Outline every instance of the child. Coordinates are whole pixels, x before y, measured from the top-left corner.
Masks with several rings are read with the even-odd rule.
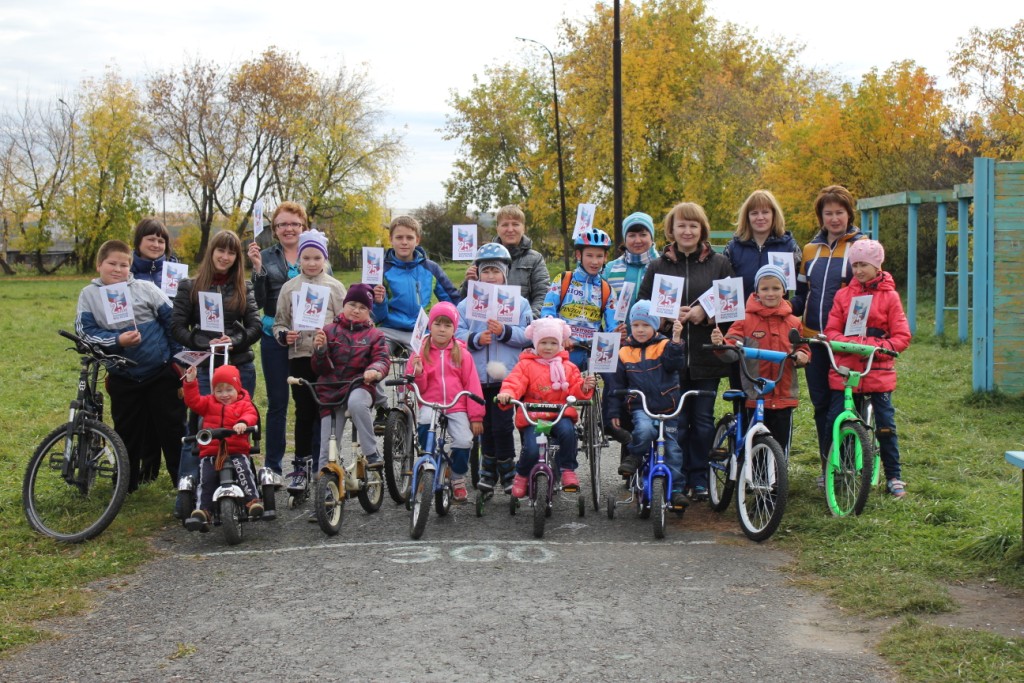
[[[557,318],[544,318],[533,321],[526,329],[526,337],[534,342],[534,349],[522,352],[519,362],[504,381],[496,398],[499,403],[506,404],[513,398],[521,400],[525,403],[564,403],[569,394],[586,401],[592,396],[596,385],[596,377],[592,375],[583,378],[578,367],[569,361],[569,355],[565,348],[570,339],[570,328],[566,322]],[[562,488],[567,491],[577,491],[579,486],[577,474],[577,438],[574,424],[577,419],[577,411],[571,407],[564,412],[563,417],[551,430],[549,438],[559,446],[557,468],[560,472]],[[540,456],[534,427],[526,421],[524,416],[516,414],[516,425],[520,430],[523,452],[517,465],[511,493],[516,498],[525,497],[528,487],[528,475]],[[554,413],[531,413],[532,418],[553,419]]]
[[[100,275],[82,290],[79,297],[75,325],[77,333],[92,343],[101,345],[107,352],[124,356],[136,362],[134,367],[109,369],[106,388],[111,400],[111,414],[115,430],[125,444],[129,457],[129,491],[135,491],[140,483],[142,463],[163,453],[169,475],[176,487],[186,409],[178,396],[179,380],[172,363],[173,356],[182,349],[171,335],[171,306],[162,292],[153,283],[137,280],[131,274],[131,249],[124,241],[111,240],[102,244],[97,255],[97,270]],[[107,301],[103,286],[126,282],[134,315],[134,321],[114,324],[106,322]]]
[[[279,344],[288,347],[290,375],[312,381],[316,379],[310,360],[313,353],[313,342],[317,332],[309,330],[297,331],[293,328],[293,294],[297,297],[303,284],[307,283],[330,288],[330,295],[326,303],[326,320],[333,320],[342,310],[346,291],[342,283],[326,273],[325,266],[328,256],[326,235],[316,230],[311,230],[300,234],[298,252],[300,274],[283,285],[277,303],[273,333]],[[313,433],[314,429],[319,433],[319,412],[315,402],[305,386],[293,385],[292,396],[295,406],[294,440],[295,448],[295,469],[290,475],[293,479],[289,486],[293,488],[303,488],[306,474],[301,467],[305,457],[312,457],[314,453]]]
[[[463,342],[455,338],[455,331],[460,317],[456,308],[451,302],[440,302],[431,308],[428,321],[428,335],[424,337],[419,354],[411,354],[408,363],[423,399],[435,403],[448,403],[455,394],[466,389],[480,397],[482,391],[480,381],[471,355]],[[448,418],[448,436],[452,443],[452,495],[457,502],[463,502],[469,497],[464,478],[469,466],[469,455],[473,438],[483,432],[484,407],[464,397],[445,413]],[[421,407],[418,419],[421,443],[425,438],[432,418],[432,408]]]
[[[382,469],[383,463],[377,451],[377,443],[373,428],[372,406],[384,399],[373,386],[385,377],[390,367],[390,357],[384,335],[374,327],[370,317],[373,302],[372,287],[364,283],[350,286],[345,296],[342,312],[322,330],[316,331],[313,342],[314,350],[311,360],[312,369],[319,379],[330,382],[348,382],[362,375],[364,384],[324,386],[318,385],[316,389],[319,399],[324,402],[337,402],[348,392],[347,403],[335,408],[338,419],[337,429],[339,434],[344,431],[346,410],[355,425],[361,450],[370,469]],[[330,432],[329,408],[321,408],[321,444],[318,470],[327,463]]]
[[[506,492],[511,491],[515,453],[514,438],[514,425],[511,413],[498,407],[493,400],[500,390],[501,382],[516,363],[520,352],[529,345],[524,329],[533,319],[529,301],[524,296],[518,296],[520,315],[516,324],[502,324],[496,320],[480,321],[468,319],[466,299],[458,305],[459,319],[457,337],[465,343],[473,357],[480,380],[485,401],[484,429],[480,438],[482,459],[478,489],[487,492],[492,491],[499,476]],[[481,247],[474,262],[475,274],[481,282],[502,285],[506,283],[511,261],[511,254],[502,244],[490,243]]]
[[[239,485],[245,495],[248,514],[252,518],[261,517],[264,509],[258,493],[258,488],[248,459],[250,444],[245,429],[258,423],[258,414],[249,394],[242,386],[240,374],[233,365],[223,365],[215,370],[212,379],[213,395],[200,395],[197,379],[197,366],[190,367],[185,373],[183,385],[184,399],[187,406],[203,418],[204,429],[231,428],[238,434],[223,441],[231,467],[234,467]],[[228,464],[218,457],[222,442],[216,439],[199,447],[200,459],[199,476],[200,500],[197,508],[185,522],[185,528],[191,531],[209,532],[214,502],[213,497],[219,484],[219,470]]]
[[[418,220],[410,216],[398,216],[390,223],[390,239],[392,246],[385,254],[383,284],[374,287],[373,319],[388,339],[410,347],[411,335],[421,308],[428,312],[435,303],[445,301],[456,305],[460,299],[454,286],[439,265],[428,258],[423,248],[419,246],[422,235],[422,228]]]
[[[580,342],[590,343],[595,332],[607,332],[616,329],[614,302],[611,285],[603,278],[602,273],[611,244],[609,236],[603,231],[591,228],[583,231],[576,237],[574,253],[578,265],[575,271],[567,271],[550,285],[540,317],[557,317],[566,321],[570,328],[570,358],[581,370],[585,370],[589,357],[589,351],[577,347]]]
[[[854,279],[836,294],[825,331],[828,339],[883,347],[902,353],[910,345],[911,333],[892,275],[880,269],[884,260],[884,250],[880,242],[862,238],[850,245],[848,253]],[[897,498],[905,496],[905,483],[901,479],[900,457],[891,394],[895,390],[897,377],[892,356],[878,354],[874,358],[871,371],[854,390],[855,394],[871,400],[875,413],[876,431],[889,494]],[[872,296],[868,314],[866,336],[844,336],[846,324],[853,297]],[[827,424],[831,424],[842,410],[844,402],[844,380],[833,369],[828,376],[832,396]],[[867,358],[853,354],[836,353],[836,364],[856,370],[864,370]]]
[[[671,341],[658,332],[660,319],[650,312],[651,302],[646,300],[636,301],[629,315],[631,333],[626,345],[620,349],[618,366],[609,384],[610,389],[637,389],[643,391],[646,397],[648,410],[655,413],[670,413],[674,411],[680,398],[679,373],[685,366],[685,351],[681,336],[684,324],[678,320],[674,321]],[[627,446],[628,454],[618,468],[618,473],[627,478],[633,475],[658,434],[652,419],[643,410],[640,398],[632,394],[617,396],[607,392],[612,425],[618,429],[623,406],[627,409],[632,420],[632,438]],[[665,423],[665,459],[672,475],[671,505],[676,508],[684,508],[690,503],[684,492],[685,482],[682,470],[682,451],[678,439],[678,418]]]
[[[791,304],[784,298],[786,293],[786,275],[780,267],[765,264],[755,273],[754,290],[745,304],[745,318],[732,324],[726,336],[716,327],[711,334],[711,343],[735,345],[738,341],[747,347],[790,353],[789,334],[791,329],[802,330],[802,323],[792,312]],[[764,399],[764,423],[785,453],[789,452],[792,430],[792,411],[798,405],[799,389],[797,372],[787,365],[778,384]],[[747,362],[747,369],[752,376],[775,377],[779,371],[778,365],[767,361],[745,360],[741,357],[738,362]],[[742,384],[747,395],[746,408],[755,409],[757,392],[746,377],[742,375]],[[795,367],[804,367],[810,358],[809,348],[804,344],[796,348]]]

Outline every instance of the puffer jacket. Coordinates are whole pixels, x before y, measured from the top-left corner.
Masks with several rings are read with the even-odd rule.
[[[614,374],[604,376],[610,378],[606,414],[613,416],[620,415],[623,404],[630,411],[642,409],[641,399],[635,395],[617,396],[611,395],[613,389],[636,389],[642,391],[646,397],[648,410],[655,413],[670,413],[675,409],[680,396],[679,373],[685,366],[685,351],[682,343],[674,343],[663,335],[657,334],[643,344],[629,337],[626,345],[620,349],[618,366]]]
[[[499,393],[507,394],[526,403],[564,404],[569,395],[584,400],[589,400],[594,392],[584,392],[582,374],[576,365],[569,361],[569,353],[563,349],[558,355],[562,363],[568,385],[567,389],[552,389],[549,366],[538,362],[539,357],[532,349],[528,349],[520,355],[520,361],[502,383]],[[578,413],[575,408],[569,407],[562,415],[576,422],[578,418]],[[553,419],[558,413],[530,413],[533,419]],[[518,409],[516,415],[516,426],[521,429],[529,425]]]
[[[308,357],[314,353],[312,343],[315,331],[302,329],[296,342],[289,345],[284,341],[286,333],[293,328],[293,314],[292,293],[299,294],[303,284],[307,283],[330,288],[330,295],[326,304],[327,310],[325,320],[332,320],[341,313],[346,293],[344,285],[324,271],[313,278],[302,274],[286,282],[279,293],[274,324],[272,330],[274,338],[283,346],[288,345],[290,359]]]
[[[390,249],[385,253],[383,283],[387,293],[382,303],[373,302],[373,318],[377,326],[409,331],[413,329],[421,308],[428,313],[433,304],[440,301],[447,301],[457,305],[461,298],[448,277],[437,263],[427,258],[425,250],[417,245],[411,262],[402,261],[395,257],[394,249]]]
[[[525,337],[525,328],[534,319],[527,299],[520,297],[520,318],[517,324],[504,324],[504,329],[500,338],[492,337],[491,344],[483,345],[479,343],[480,336],[487,331],[487,322],[470,320],[467,313],[469,303],[466,299],[458,305],[459,320],[456,337],[464,342],[473,356],[476,369],[482,385],[498,385],[504,377],[494,378],[488,375],[488,364],[499,363],[503,366],[506,375],[518,361],[519,353],[532,343]]]
[[[229,305],[234,296],[234,284],[229,282],[223,285],[213,286],[210,291],[219,292],[224,303],[224,334],[231,339],[232,345],[229,351],[229,363],[236,366],[255,361],[255,356],[252,347],[260,338],[262,328],[255,299],[250,284],[246,282],[246,305],[243,313]],[[200,314],[199,305],[192,300],[193,279],[180,281],[173,305],[172,322],[172,332],[176,341],[187,349],[202,351],[210,351],[210,341],[220,336],[220,333],[202,330],[200,326]]]
[[[173,256],[168,257],[164,256],[154,260],[144,258],[133,251],[131,270],[136,279],[152,282],[159,290],[162,286],[163,266],[164,262],[179,263],[178,259]]]
[[[829,317],[825,333],[830,340],[880,346],[901,353],[909,347],[912,337],[907,319],[892,276],[883,270],[877,277],[863,284],[855,279],[836,295]],[[895,359],[888,355],[878,354],[873,361],[871,371],[854,390],[855,393],[871,393],[890,392],[895,390],[897,382]],[[867,324],[867,335],[849,337],[844,334],[852,298],[866,295],[872,295]],[[836,363],[861,372],[866,366],[866,358],[855,354],[835,353]],[[845,382],[833,369],[829,371],[829,384],[831,389],[842,390]]]
[[[746,317],[733,323],[726,336],[726,343],[732,345],[740,341],[745,347],[789,353],[791,349],[788,335],[791,329],[802,330],[801,320],[792,314],[791,304],[784,299],[777,307],[769,308],[762,305],[756,295],[750,295],[745,306]],[[779,409],[795,407],[799,401],[798,375],[791,362],[786,361],[786,369],[775,388],[765,396],[765,409]],[[775,378],[779,371],[779,365],[768,361],[744,358],[737,362],[745,362],[748,372],[755,377]],[[757,393],[751,382],[741,373],[742,384],[747,396],[747,408],[756,407]],[[795,348],[810,355],[809,347],[804,344]]]
[[[811,336],[823,330],[828,320],[833,301],[838,291],[852,280],[852,270],[847,262],[846,256],[849,245],[854,241],[865,237],[856,226],[849,226],[847,233],[830,246],[827,239],[827,232],[823,229],[804,247],[802,262],[797,278],[797,291],[791,301],[795,315],[803,315],[804,335]]]
[[[603,273],[603,277],[611,286],[617,298],[621,295],[624,284],[630,283],[634,285],[631,299],[627,302],[616,302],[616,307],[626,306],[627,310],[637,301],[639,289],[649,264],[659,257],[659,251],[653,246],[641,254],[634,254],[624,250],[623,255],[606,264]]]
[[[460,391],[467,390],[482,398],[482,388],[472,355],[461,340],[454,337],[445,349],[431,349],[429,360],[423,359],[421,371],[414,379],[424,400],[433,403],[447,404]],[[471,422],[484,420],[485,407],[463,396],[447,413],[467,413]],[[461,364],[457,367],[451,359],[452,346],[458,344],[461,348]],[[415,358],[422,358],[421,354],[411,353],[407,367],[412,369]]]
[[[200,395],[197,381],[184,381],[183,386],[184,403],[195,413],[201,416],[203,421],[203,429],[231,428],[240,421],[251,427],[258,423],[258,413],[248,393],[243,389],[235,402],[226,405],[221,403],[212,395]],[[250,454],[249,434],[234,434],[225,441],[229,454]],[[221,442],[215,439],[208,444],[199,446],[199,457],[212,457],[217,455]]]
[[[252,273],[251,282],[257,306],[264,311],[263,322],[263,333],[269,336],[273,336],[272,329],[281,288],[292,277],[291,273],[299,274],[298,269],[290,269],[282,247],[278,242],[261,250],[262,267],[260,271]],[[325,263],[325,272],[329,275],[334,275],[330,263]]]
[[[604,288],[601,283],[603,279],[602,274],[591,275],[580,265],[572,273],[564,298],[562,294],[562,276],[557,277],[550,285],[541,313],[541,317],[560,317],[568,323],[570,328],[570,335],[573,340],[590,342],[595,332],[609,332],[614,330],[617,325],[615,319],[615,296],[610,294],[605,301]]]
[[[802,257],[802,251],[790,232],[786,231],[782,236],[770,235],[760,247],[754,239],[740,240],[736,235],[728,242],[722,253],[731,263],[734,273],[743,279],[744,297],[749,296],[755,293],[754,284],[755,275],[760,268],[769,263],[769,253],[792,253],[794,260],[795,273],[799,273]]]
[[[654,276],[660,273],[684,278],[684,305],[693,304],[699,306],[698,298],[711,287],[714,280],[733,276],[733,270],[728,260],[720,254],[715,253],[710,244],[705,242],[694,252],[687,256],[677,254],[675,243],[669,244],[662,253],[648,268],[638,294],[639,300],[650,300],[653,288]],[[700,324],[685,323],[683,333],[686,348],[687,366],[691,377],[695,379],[721,378],[729,375],[729,367],[712,352],[703,350],[703,345],[710,343],[712,325],[706,320]],[[663,318],[661,332],[667,336],[671,334],[672,321]]]
[[[311,366],[318,379],[328,382],[349,382],[361,376],[368,370],[376,370],[385,378],[391,366],[389,352],[385,335],[370,322],[360,323],[350,321],[341,312],[334,320],[323,328],[328,341],[325,346],[315,350],[311,358]],[[337,403],[345,400],[350,387],[341,384],[330,386],[316,386],[316,393],[323,403]],[[321,417],[330,416],[331,408],[320,408]]]

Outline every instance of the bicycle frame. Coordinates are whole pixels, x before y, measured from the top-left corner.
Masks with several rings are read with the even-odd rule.
[[[554,481],[554,470],[548,460],[548,447],[550,431],[563,417],[566,410],[570,407],[577,405],[577,399],[573,396],[568,396],[565,403],[560,405],[552,404],[524,403],[515,399],[508,401],[513,407],[513,411],[519,410],[527,422],[535,428],[536,439],[538,448],[538,461],[531,469],[529,476],[528,496],[532,503],[536,501],[537,493],[535,486],[538,474],[545,474],[547,478],[547,484],[549,499],[554,492],[561,489],[560,483],[556,488]],[[534,420],[530,415],[530,410],[537,412],[558,412],[553,420],[540,419]]]

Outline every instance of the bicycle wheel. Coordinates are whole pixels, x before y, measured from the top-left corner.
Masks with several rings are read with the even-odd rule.
[[[584,433],[585,445],[585,454],[589,461],[590,481],[593,507],[595,511],[600,511],[601,497],[601,458],[598,444],[601,437],[599,422],[601,418],[601,414],[599,390],[595,390],[590,405],[584,408],[585,429]]]
[[[859,515],[862,511],[870,491],[871,481],[871,463],[874,455],[870,435],[861,423],[853,421],[845,421],[840,428],[838,455],[838,463],[834,454],[829,457],[826,467],[826,499],[830,510],[834,516]]]
[[[229,545],[238,545],[242,540],[242,526],[240,516],[240,510],[237,502],[234,498],[228,497],[221,497],[219,501],[220,519],[226,543]]]
[[[549,498],[548,478],[546,474],[540,473],[534,479],[534,489],[536,493],[533,511],[533,536],[537,538],[543,537],[546,517],[548,516]]]
[[[733,456],[735,452],[735,418],[731,413],[727,413],[718,420],[709,458],[709,502],[711,509],[717,512],[722,512],[727,508],[731,499],[736,481],[730,478],[730,472]]]
[[[653,523],[654,538],[663,539],[665,535],[666,511],[668,504],[666,497],[666,483],[664,477],[659,476],[653,479],[652,484],[651,516]]]
[[[384,473],[389,494],[396,503],[404,503],[408,501],[412,466],[415,451],[409,415],[402,410],[394,409],[388,414],[385,430],[383,452],[385,466]]]
[[[469,461],[470,465],[471,480],[473,489],[476,489],[478,485],[480,476],[480,444],[479,437],[474,437],[473,444],[471,448]]]
[[[746,536],[752,540],[760,542],[767,539],[777,530],[784,512],[788,496],[788,463],[786,454],[774,438],[766,434],[760,434],[754,437],[749,460],[740,473],[736,499],[739,522]]]
[[[873,405],[869,397],[865,394],[861,412],[864,422],[867,426],[871,438],[875,456],[873,459],[871,485],[873,488],[880,483],[881,477],[880,445],[877,434],[877,430]]]
[[[424,532],[433,494],[434,474],[433,470],[421,470],[417,479],[416,489],[413,495],[410,522],[410,537],[418,540]]]
[[[439,516],[446,516],[450,510],[452,491],[450,480],[446,480],[441,488],[434,493],[435,510]]]
[[[362,488],[357,492],[357,497],[362,508],[368,513],[374,513],[378,511],[383,501],[385,487],[380,470],[375,470],[365,469],[365,478],[362,484]]]
[[[340,531],[342,523],[345,500],[343,496],[337,475],[332,472],[325,472],[317,479],[314,497],[314,507],[318,524],[324,533],[330,536],[337,535]]]
[[[126,450],[120,437],[107,424],[91,419],[84,419],[75,434],[73,424],[69,422],[55,429],[43,439],[27,465],[23,481],[22,502],[28,523],[37,532],[63,542],[78,543],[95,537],[109,526],[121,509],[129,484],[129,468]],[[65,451],[72,460],[73,466],[65,469]]]

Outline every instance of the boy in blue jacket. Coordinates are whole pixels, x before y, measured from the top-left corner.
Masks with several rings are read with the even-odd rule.
[[[530,344],[525,335],[525,329],[533,319],[530,303],[525,297],[519,296],[520,317],[516,324],[502,324],[496,320],[480,321],[468,319],[468,299],[458,304],[459,320],[456,336],[466,344],[473,358],[481,383],[485,403],[484,430],[479,438],[482,458],[478,489],[484,492],[492,491],[499,478],[506,493],[510,492],[515,473],[514,466],[515,449],[513,412],[499,408],[493,400],[500,391],[502,381],[517,362],[520,352]],[[486,283],[505,285],[511,262],[510,252],[502,244],[490,243],[480,248],[474,262],[478,279]]]

